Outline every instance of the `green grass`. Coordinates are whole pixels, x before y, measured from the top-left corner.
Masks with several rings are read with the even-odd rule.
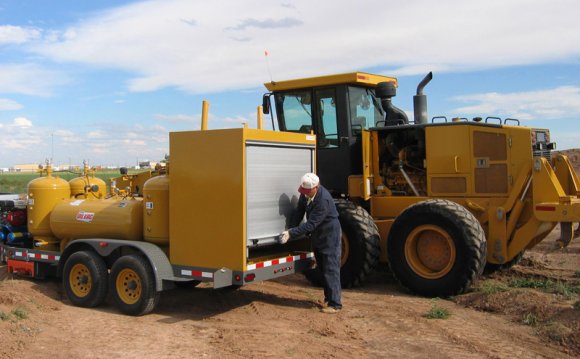
[[[500,292],[508,291],[509,287],[503,283],[492,280],[485,280],[482,284],[480,288],[480,291],[488,295],[494,294]]]
[[[574,308],[575,309],[580,310],[580,300],[578,301],[576,301],[573,306]]]
[[[18,319],[27,319],[28,317],[28,313],[26,310],[26,309],[20,307],[11,311],[12,314]]]
[[[438,298],[436,298],[432,300],[432,306],[430,310],[422,316],[428,319],[446,319],[450,317],[451,315],[450,311],[448,309],[441,307],[437,304]]]
[[[509,286],[515,288],[529,288],[538,289],[544,292],[558,294],[570,298],[575,295],[580,294],[580,285],[576,283],[572,284],[558,280],[559,281],[554,281],[550,279],[524,278],[515,278],[509,281]]]
[[[522,322],[527,325],[531,326],[535,326],[538,324],[539,320],[537,316],[533,313],[528,313],[524,315]]]
[[[9,193],[27,193],[27,186],[30,181],[41,176],[39,173],[21,172],[9,172],[7,173],[0,173],[0,192]],[[119,170],[104,170],[95,172],[95,176],[103,180],[108,184],[110,179],[116,177],[120,176]],[[68,181],[69,180],[81,176],[80,172],[76,173],[67,171],[60,172],[54,172],[53,175],[64,179]],[[146,170],[129,170],[129,174],[133,174],[145,171]]]
[[[2,312],[1,310],[0,312],[0,319],[1,321],[5,321],[10,319],[10,314]]]

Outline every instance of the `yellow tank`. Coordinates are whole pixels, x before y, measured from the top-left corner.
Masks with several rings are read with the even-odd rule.
[[[47,169],[47,176],[34,179],[28,183],[28,204],[27,209],[28,227],[28,231],[32,234],[36,247],[46,250],[58,250],[58,241],[53,235],[50,224],[50,215],[55,205],[69,199],[70,195],[70,184],[65,180],[51,175],[52,171],[49,165]]]
[[[107,185],[102,179],[92,176],[81,176],[72,179],[69,181],[70,187],[70,197],[77,199],[104,199],[106,195],[106,189]],[[98,187],[98,191],[94,192],[90,189],[97,184]]]
[[[143,190],[144,201],[143,210],[143,226],[144,240],[150,242],[160,245],[167,245],[169,242],[169,177],[165,175],[155,177],[151,178],[144,183]]]
[[[62,240],[69,241],[73,239],[90,238],[101,238],[131,240],[142,240],[143,221],[142,216],[142,201],[138,199],[120,200],[116,199],[98,200],[70,199],[55,206],[50,216],[50,226],[55,236]]]

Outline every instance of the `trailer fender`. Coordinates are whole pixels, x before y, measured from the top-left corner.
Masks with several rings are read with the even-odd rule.
[[[157,292],[164,290],[164,281],[179,281],[180,279],[175,277],[173,271],[172,267],[165,253],[157,246],[151,243],[134,241],[94,238],[96,239],[79,239],[72,242],[66,247],[61,256],[58,268],[58,276],[62,276],[62,269],[66,261],[71,254],[77,251],[86,249],[89,247],[102,257],[109,257],[113,252],[122,247],[131,248],[142,254],[147,258],[153,269],[155,275],[156,287]]]

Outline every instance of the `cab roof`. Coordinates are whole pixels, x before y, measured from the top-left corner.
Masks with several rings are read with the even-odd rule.
[[[353,72],[350,73],[331,75],[281,81],[274,81],[263,84],[270,91],[277,91],[298,89],[343,84],[355,84],[372,87],[376,86],[379,82],[393,82],[397,88],[398,83],[396,78],[377,75],[361,72]]]

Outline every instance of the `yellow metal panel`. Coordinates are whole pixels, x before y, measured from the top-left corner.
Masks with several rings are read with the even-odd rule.
[[[363,190],[363,180],[361,175],[352,175],[348,177],[348,189],[349,197],[352,198],[361,198],[364,191]]]
[[[362,134],[362,144],[363,178],[363,187],[362,198],[367,201],[370,197],[372,189],[371,184],[372,179],[371,174],[371,153],[370,132],[363,129]]]
[[[427,185],[427,191],[432,196],[452,196],[465,195],[472,192],[471,182],[470,182],[468,177],[464,174],[448,174],[444,175],[430,175]]]
[[[380,255],[379,260],[382,262],[387,262],[388,260],[387,244],[388,236],[391,227],[394,222],[393,218],[386,220],[375,220],[375,224],[377,225],[379,231],[380,237]]]
[[[170,133],[170,149],[171,163],[169,197],[169,208],[170,260],[172,264],[177,265],[212,268],[226,267],[233,270],[245,271],[246,265],[246,141],[282,143],[315,146],[316,140],[314,135],[242,128],[234,129]]]
[[[293,144],[310,145],[314,146],[316,142],[316,137],[312,134],[297,133],[287,132],[280,132],[274,131],[245,128],[243,131],[243,135],[245,140],[261,141],[268,142],[284,143]]]
[[[474,174],[472,191],[473,195],[477,195],[501,197],[505,197],[513,188],[514,180],[512,172],[516,169],[511,158],[514,133],[517,138],[514,153],[521,152],[522,148],[526,149],[530,148],[530,137],[529,132],[518,128],[506,126],[494,127],[470,126],[470,138],[472,139],[473,153],[473,158],[470,171]],[[531,156],[531,149],[528,151],[522,151]],[[526,138],[528,142],[521,142]],[[518,153],[517,157],[522,157]]]
[[[418,202],[429,199],[428,197],[404,196],[373,196],[370,198],[371,208],[371,215],[377,219],[387,219],[394,218],[400,214],[405,209],[411,205]]]
[[[245,236],[245,209],[244,194],[245,190],[244,161],[244,129],[220,130],[170,133],[170,154],[171,158],[170,187],[170,260],[172,264],[177,265],[217,268],[225,267],[235,270],[243,270],[245,266],[246,247]]]
[[[392,82],[398,87],[397,79],[396,78],[377,75],[361,72],[354,72],[351,73],[323,76],[281,81],[275,81],[263,84],[270,91],[276,91],[297,89],[304,88],[342,84],[357,84],[372,87],[381,82]]]
[[[580,196],[580,180],[577,175],[570,161],[567,156],[559,154],[554,156],[552,161],[555,173],[557,178],[565,192],[569,195],[573,195]]]
[[[427,167],[428,175],[439,174],[449,174],[470,173],[471,169],[471,143],[468,125],[455,126],[434,126],[425,128],[426,138],[426,149]]]
[[[507,260],[507,244],[506,221],[506,212],[504,208],[492,206],[488,208],[488,230],[486,234],[488,250],[488,258],[493,258],[493,263],[504,264]]]
[[[509,154],[510,158],[510,176],[515,180],[521,176],[524,171],[527,174],[530,170],[530,164],[532,161],[532,150],[526,150],[530,148],[531,138],[531,133],[530,128],[522,127],[515,127],[503,126],[508,128],[510,137],[509,140],[510,150]]]

